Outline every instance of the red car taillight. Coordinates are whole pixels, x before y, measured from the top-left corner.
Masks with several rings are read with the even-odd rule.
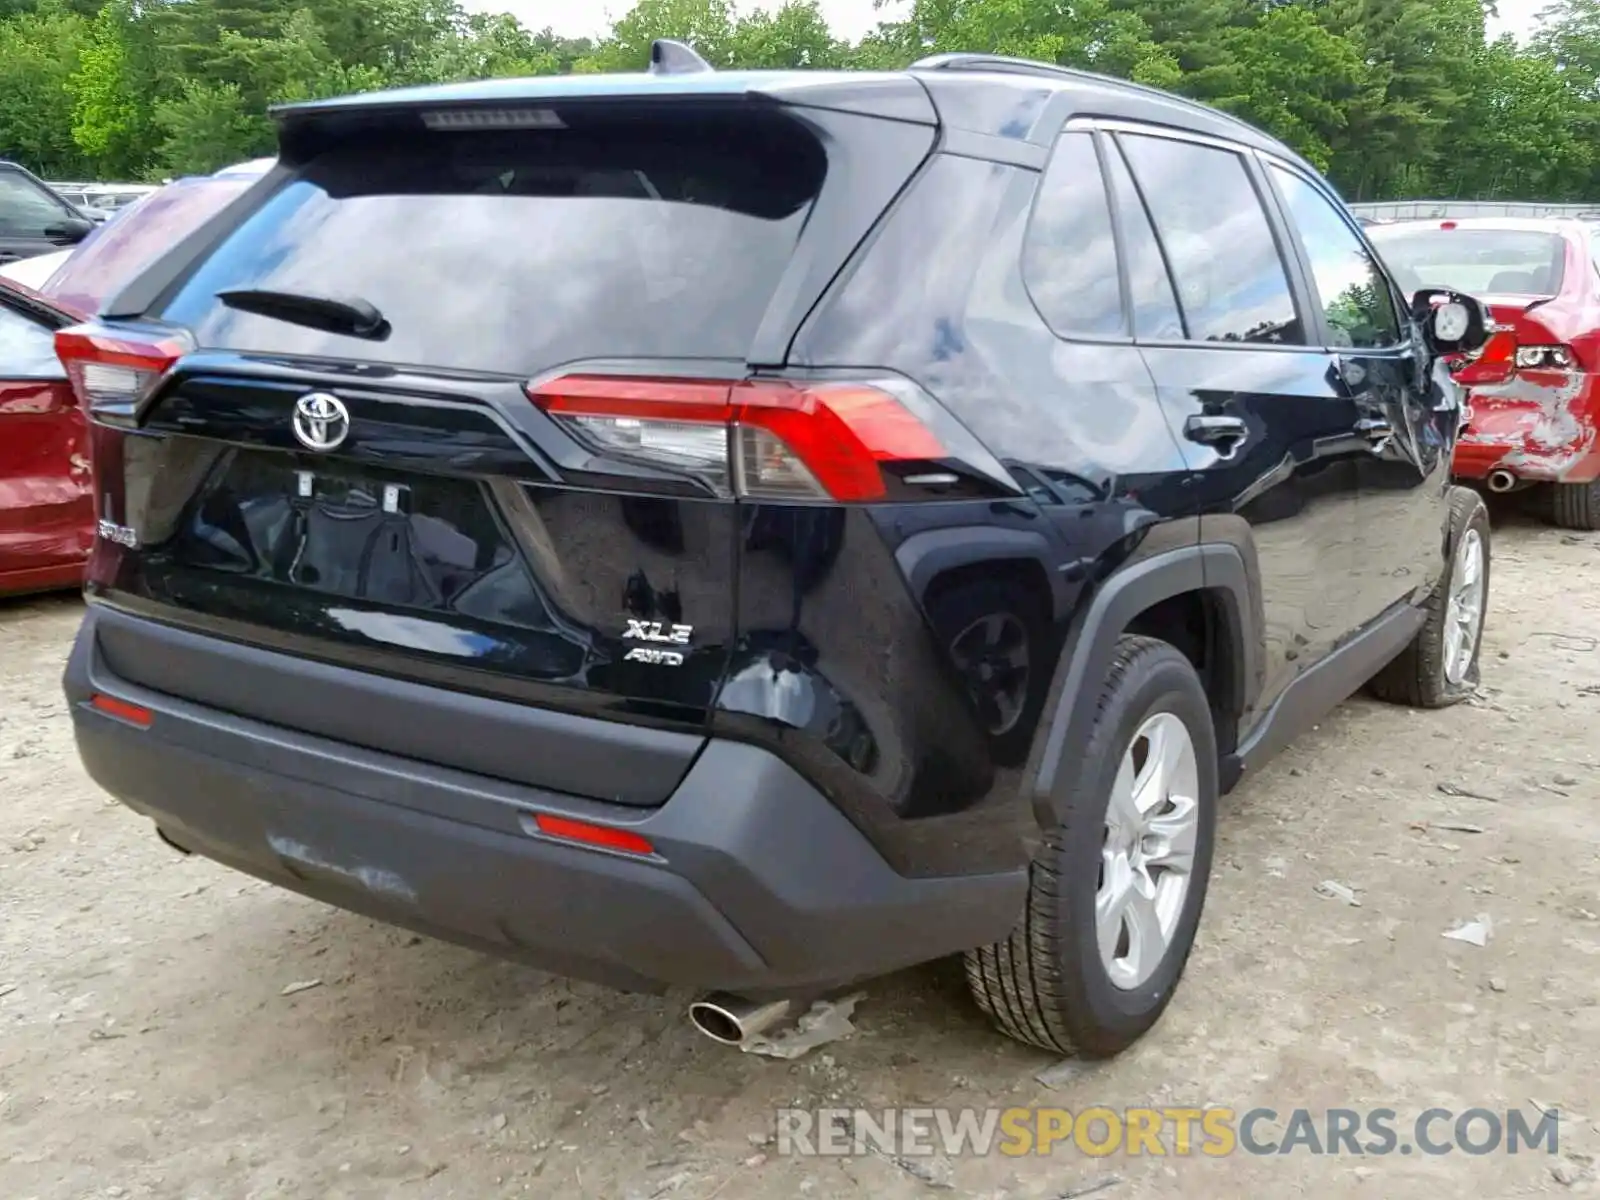
[[[1514,372],[1517,340],[1509,330],[1497,330],[1491,334],[1485,343],[1475,355],[1459,357],[1452,365],[1452,373],[1458,381],[1464,384],[1489,384],[1502,382],[1510,378]]]
[[[55,340],[57,354],[68,373],[74,390],[89,416],[115,424],[130,423],[135,419],[140,402],[146,398],[162,377],[192,346],[179,334],[146,339],[110,331],[93,323],[58,330]]]
[[[892,463],[939,463],[951,455],[944,443],[902,400],[883,387],[861,383],[750,380],[737,382],[573,375],[528,385],[529,397],[577,438],[603,454],[693,475],[723,494],[774,500],[873,501],[888,495],[883,468]]]

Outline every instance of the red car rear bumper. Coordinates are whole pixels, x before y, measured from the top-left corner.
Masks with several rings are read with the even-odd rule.
[[[1518,478],[1529,481],[1586,483],[1600,476],[1600,375],[1554,371],[1523,371],[1504,383],[1474,387],[1468,397],[1472,415],[1459,440],[1454,455],[1454,474],[1463,479],[1483,479],[1496,469],[1506,469]]]
[[[77,590],[83,587],[86,560],[61,564],[53,564],[49,566],[9,570],[0,564],[0,596],[53,591]]]

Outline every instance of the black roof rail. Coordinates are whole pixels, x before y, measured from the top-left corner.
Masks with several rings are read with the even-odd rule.
[[[657,39],[652,43],[649,73],[656,75],[675,74],[688,74],[710,72],[715,69],[688,44],[670,39]]]
[[[1261,131],[1235,115],[1168,91],[1121,78],[1031,59],[969,52],[947,52],[925,57],[911,65],[910,70],[987,70],[1003,73],[1030,74],[1108,84],[1161,99],[1215,116],[1261,137],[1265,136]]]

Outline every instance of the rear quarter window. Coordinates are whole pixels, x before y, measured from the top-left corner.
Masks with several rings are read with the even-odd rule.
[[[744,113],[592,123],[567,129],[509,132],[391,132],[346,144],[311,160],[238,227],[180,286],[160,315],[191,328],[202,346],[524,375],[591,357],[743,358],[790,258],[827,171],[822,147],[804,127],[781,115]],[[237,287],[360,298],[378,307],[393,329],[384,341],[363,340],[228,309],[215,294]]]

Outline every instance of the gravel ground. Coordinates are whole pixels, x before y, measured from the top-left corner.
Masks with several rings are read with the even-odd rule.
[[[0,603],[0,1198],[32,1197],[678,1197],[682,1200],[938,1196],[1055,1200],[1092,1190],[1111,1199],[1166,1196],[1516,1196],[1591,1190],[1600,1136],[1600,1012],[1595,1005],[1600,930],[1600,541],[1500,518],[1483,690],[1476,703],[1429,715],[1353,700],[1227,801],[1213,887],[1191,970],[1164,1023],[1132,1053],[1048,1088],[1034,1078],[1051,1061],[991,1034],[964,995],[959,969],[944,963],[869,985],[852,1036],[790,1064],[721,1049],[689,1030],[681,998],[632,998],[544,976],[334,911],[165,849],[144,821],[104,798],[78,768],[57,680],[81,610],[70,597]],[[1428,1107],[1531,1110],[1531,1102],[1562,1107],[1561,1155],[1088,1157],[1067,1146],[1052,1156],[899,1164],[877,1155],[825,1160],[784,1157],[762,1142],[783,1105],[1264,1105],[1279,1110],[1390,1106],[1406,1121]],[[1493,919],[1484,948],[1441,937],[1479,912]],[[1317,894],[1324,879],[1353,888],[1360,905]]]

